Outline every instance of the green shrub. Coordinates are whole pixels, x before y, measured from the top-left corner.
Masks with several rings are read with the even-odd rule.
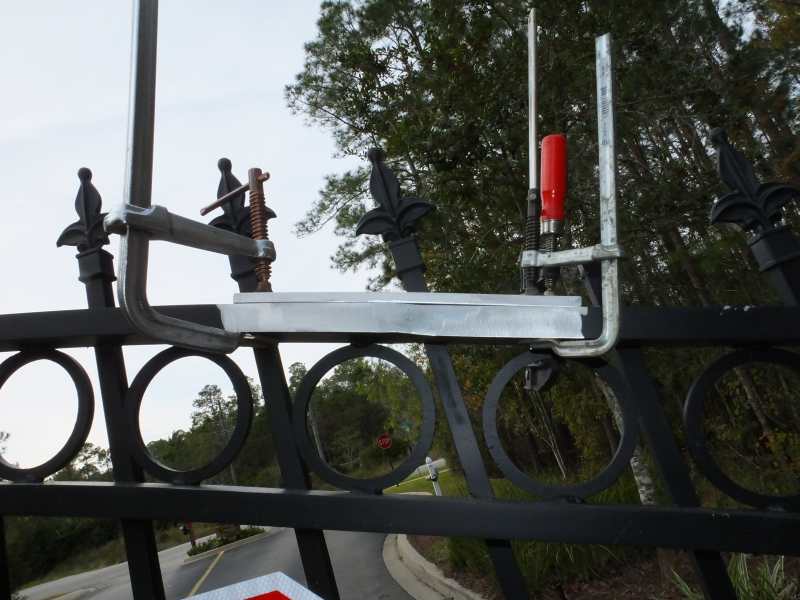
[[[210,539],[205,542],[199,543],[188,550],[187,555],[192,556],[220,547],[229,543],[259,534],[264,532],[264,530],[258,527],[249,527],[245,528],[240,528],[236,534],[231,539],[223,539],[217,536]]]
[[[784,556],[779,556],[773,563],[768,559],[762,560],[755,572],[751,574],[747,554],[734,554],[728,564],[728,572],[739,600],[790,600],[798,598],[798,589],[797,582],[787,579],[784,568]],[[676,586],[687,600],[703,600],[703,594],[696,591],[676,573],[673,572]]]
[[[515,555],[532,594],[540,593],[546,587],[570,581],[589,579],[608,572],[610,568],[649,555],[640,549],[610,547],[599,545],[585,545],[524,541],[512,542]],[[448,543],[448,559],[452,567],[479,575],[494,572],[483,541],[469,538],[449,538]],[[597,504],[638,504],[638,495],[631,475],[625,475],[615,485],[594,497],[592,501]],[[516,487],[506,480],[492,480],[493,488],[498,499],[525,502],[537,501],[534,497]],[[459,495],[466,495],[466,489],[463,483],[459,483]],[[551,483],[556,483],[561,476],[553,473]]]

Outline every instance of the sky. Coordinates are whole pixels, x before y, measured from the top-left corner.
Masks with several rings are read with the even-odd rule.
[[[354,158],[337,158],[330,133],[289,112],[282,90],[303,67],[303,44],[315,38],[320,1],[283,2],[247,0],[225,3],[214,0],[160,0],[153,202],[180,214],[201,220],[198,210],[215,198],[219,175],[216,164],[220,156],[231,158],[236,176],[246,180],[247,168],[257,166],[272,173],[266,186],[267,202],[279,215],[269,226],[278,253],[272,279],[275,291],[364,291],[368,279],[365,272],[341,274],[329,266],[337,241],[330,228],[300,240],[291,231],[318,195],[326,174],[342,172],[362,164]],[[0,314],[85,308],[84,286],[79,282],[74,248],[54,245],[63,228],[77,219],[74,209],[79,167],[90,167],[105,210],[121,202],[124,180],[131,18],[131,2],[37,0],[0,4],[0,69],[3,79],[0,107],[0,171],[4,183],[0,275],[5,283],[0,299]],[[73,427],[77,401],[71,382],[59,366],[40,361],[20,369],[0,390],[0,431],[10,432],[5,458],[22,466],[37,465],[51,457],[63,444]],[[151,244],[148,295],[152,305],[230,303],[235,290],[226,257],[161,242]],[[228,394],[232,388],[221,370],[207,361],[193,357],[173,364],[156,377],[144,398],[140,423],[146,442],[190,425],[191,401],[204,384],[217,384]],[[95,388],[96,410],[89,442],[108,447],[92,349],[66,350],[86,368]],[[285,367],[298,360],[309,366],[334,347],[320,344],[283,344],[281,350]],[[143,346],[124,349],[129,380],[162,346]],[[257,376],[251,350],[243,348],[232,355],[246,375]],[[117,256],[119,239],[114,235],[108,250]],[[12,353],[0,353],[1,361]]]

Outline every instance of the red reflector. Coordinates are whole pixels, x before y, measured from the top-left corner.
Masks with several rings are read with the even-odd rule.
[[[245,600],[291,600],[291,599],[279,591],[274,591],[256,596],[252,596],[244,599]]]

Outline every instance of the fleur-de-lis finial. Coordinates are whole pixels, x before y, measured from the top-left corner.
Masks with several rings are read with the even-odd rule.
[[[222,205],[223,214],[212,220],[210,225],[231,231],[249,237],[251,236],[251,227],[249,217],[249,207],[245,207],[245,189],[238,194]],[[243,185],[232,173],[232,164],[229,158],[219,158],[218,165],[221,174],[217,194],[218,199]],[[276,218],[276,213],[270,208],[266,206],[266,219]]]
[[[732,223],[749,232],[760,234],[775,227],[776,223],[780,221],[782,214],[782,207],[791,200],[800,198],[800,191],[786,184],[772,183],[760,183],[756,177],[752,165],[743,154],[731,145],[724,129],[714,129],[711,133],[711,140],[717,151],[717,159],[718,171],[722,180],[732,191],[713,204],[710,217],[712,224],[723,223]]]
[[[93,172],[84,167],[78,170],[78,176],[81,183],[75,201],[75,207],[79,220],[67,227],[61,234],[56,243],[58,247],[66,245],[76,246],[79,252],[83,252],[101,247],[109,242],[109,238],[103,227],[103,220],[106,214],[100,212],[102,203],[100,194],[91,182]]]
[[[369,150],[368,157],[373,166],[370,179],[370,192],[378,206],[368,212],[360,219],[356,229],[356,235],[367,234],[382,235],[385,241],[394,241],[412,234],[417,220],[429,212],[434,208],[432,204],[414,197],[401,197],[399,183],[395,175],[384,163],[385,155],[381,149],[377,148]]]

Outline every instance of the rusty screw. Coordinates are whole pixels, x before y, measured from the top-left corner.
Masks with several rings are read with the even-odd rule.
[[[267,210],[263,185],[270,177],[269,172],[263,172],[258,168],[250,168],[248,172],[248,184],[244,185],[229,192],[201,210],[200,214],[204,216],[215,209],[222,206],[236,196],[245,191],[249,191],[249,197],[251,236],[253,240],[268,240],[267,217]],[[272,288],[270,283],[271,269],[271,261],[265,258],[255,258],[255,268],[257,280],[257,292],[271,292]]]
[[[255,240],[267,240],[268,236],[265,199],[263,187],[264,175],[259,168],[250,168],[248,172],[251,237]],[[256,274],[258,283],[256,291],[263,292],[272,292],[271,282],[270,284],[271,264],[266,258],[257,258],[255,265]]]

